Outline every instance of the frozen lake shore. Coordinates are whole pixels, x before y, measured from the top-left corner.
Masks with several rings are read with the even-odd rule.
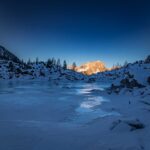
[[[85,149],[88,150],[115,150],[126,149],[139,150],[143,148],[148,150],[150,146],[148,142],[150,135],[149,128],[150,122],[147,118],[149,117],[149,113],[146,109],[144,104],[139,101],[143,100],[143,101],[149,97],[141,98],[138,94],[139,91],[135,94],[127,92],[118,95],[114,94],[109,95],[104,89],[110,85],[98,83],[84,83],[80,82],[76,83],[63,83],[59,84],[51,82],[33,81],[9,81],[11,82],[1,81],[0,86],[0,149],[5,150],[50,150],[48,149],[57,150],[81,150]],[[129,125],[131,121],[134,122],[138,120],[140,122],[144,123],[143,129],[137,130],[132,130],[131,126]]]

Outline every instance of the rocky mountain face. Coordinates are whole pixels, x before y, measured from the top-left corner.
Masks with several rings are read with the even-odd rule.
[[[89,62],[84,64],[80,66],[75,68],[75,71],[82,73],[86,75],[90,75],[95,74],[99,72],[103,72],[107,70],[107,69],[104,63],[100,61],[92,61],[94,62]]]
[[[7,49],[0,45],[0,60],[11,61],[18,63],[20,62],[19,58],[7,50]]]

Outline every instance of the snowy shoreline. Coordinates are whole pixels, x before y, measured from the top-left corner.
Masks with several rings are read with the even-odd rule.
[[[149,150],[150,145],[148,141],[150,136],[149,129],[150,131],[150,122],[149,118],[150,112],[149,98],[150,90],[149,86],[139,89],[138,88],[131,92],[125,89],[118,93],[107,94],[109,93],[105,90],[102,89],[109,86],[107,85],[103,85],[99,83],[70,83],[50,86],[48,82],[36,82],[33,84],[28,83],[20,81],[20,84],[12,84],[9,88],[5,88],[1,89],[0,100],[1,100],[0,121],[1,128],[0,129],[1,134],[0,137],[1,140],[0,149],[8,149],[19,150],[32,149],[45,150],[52,149],[54,150],[63,149],[67,150],[72,149],[79,149],[96,150],[100,149],[107,150],[109,149],[114,150],[118,150],[122,149],[127,150],[139,150],[143,148]],[[99,110],[103,110],[105,112],[116,112],[121,115],[101,115]],[[78,109],[80,105],[83,108],[92,109],[87,111]],[[133,127],[137,124],[139,128]],[[2,82],[7,85],[5,81]],[[144,91],[144,94],[140,94]],[[147,104],[143,102],[149,102]]]

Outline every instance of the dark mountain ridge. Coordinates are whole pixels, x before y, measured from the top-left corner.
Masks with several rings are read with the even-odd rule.
[[[5,60],[10,61],[10,60],[14,62],[19,63],[21,62],[19,58],[12,53],[10,52],[4,47],[0,45],[0,60]]]

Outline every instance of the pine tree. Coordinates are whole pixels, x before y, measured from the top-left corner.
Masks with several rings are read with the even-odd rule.
[[[76,67],[77,67],[75,62],[73,62],[72,66],[72,70],[74,70],[75,72]]]
[[[67,69],[67,64],[66,60],[64,60],[63,65],[63,69]]]
[[[60,68],[61,66],[60,59],[58,59],[56,64],[57,68]]]
[[[116,69],[117,69],[121,68],[121,64],[117,63],[116,65]]]
[[[49,58],[47,61],[46,65],[47,67],[51,67],[52,65],[52,60]]]
[[[39,60],[37,56],[36,58],[36,64],[40,63],[39,62]]]
[[[31,63],[30,57],[27,62],[27,65],[30,65]]]
[[[52,61],[52,65],[55,66],[56,64],[56,60],[53,56]]]

